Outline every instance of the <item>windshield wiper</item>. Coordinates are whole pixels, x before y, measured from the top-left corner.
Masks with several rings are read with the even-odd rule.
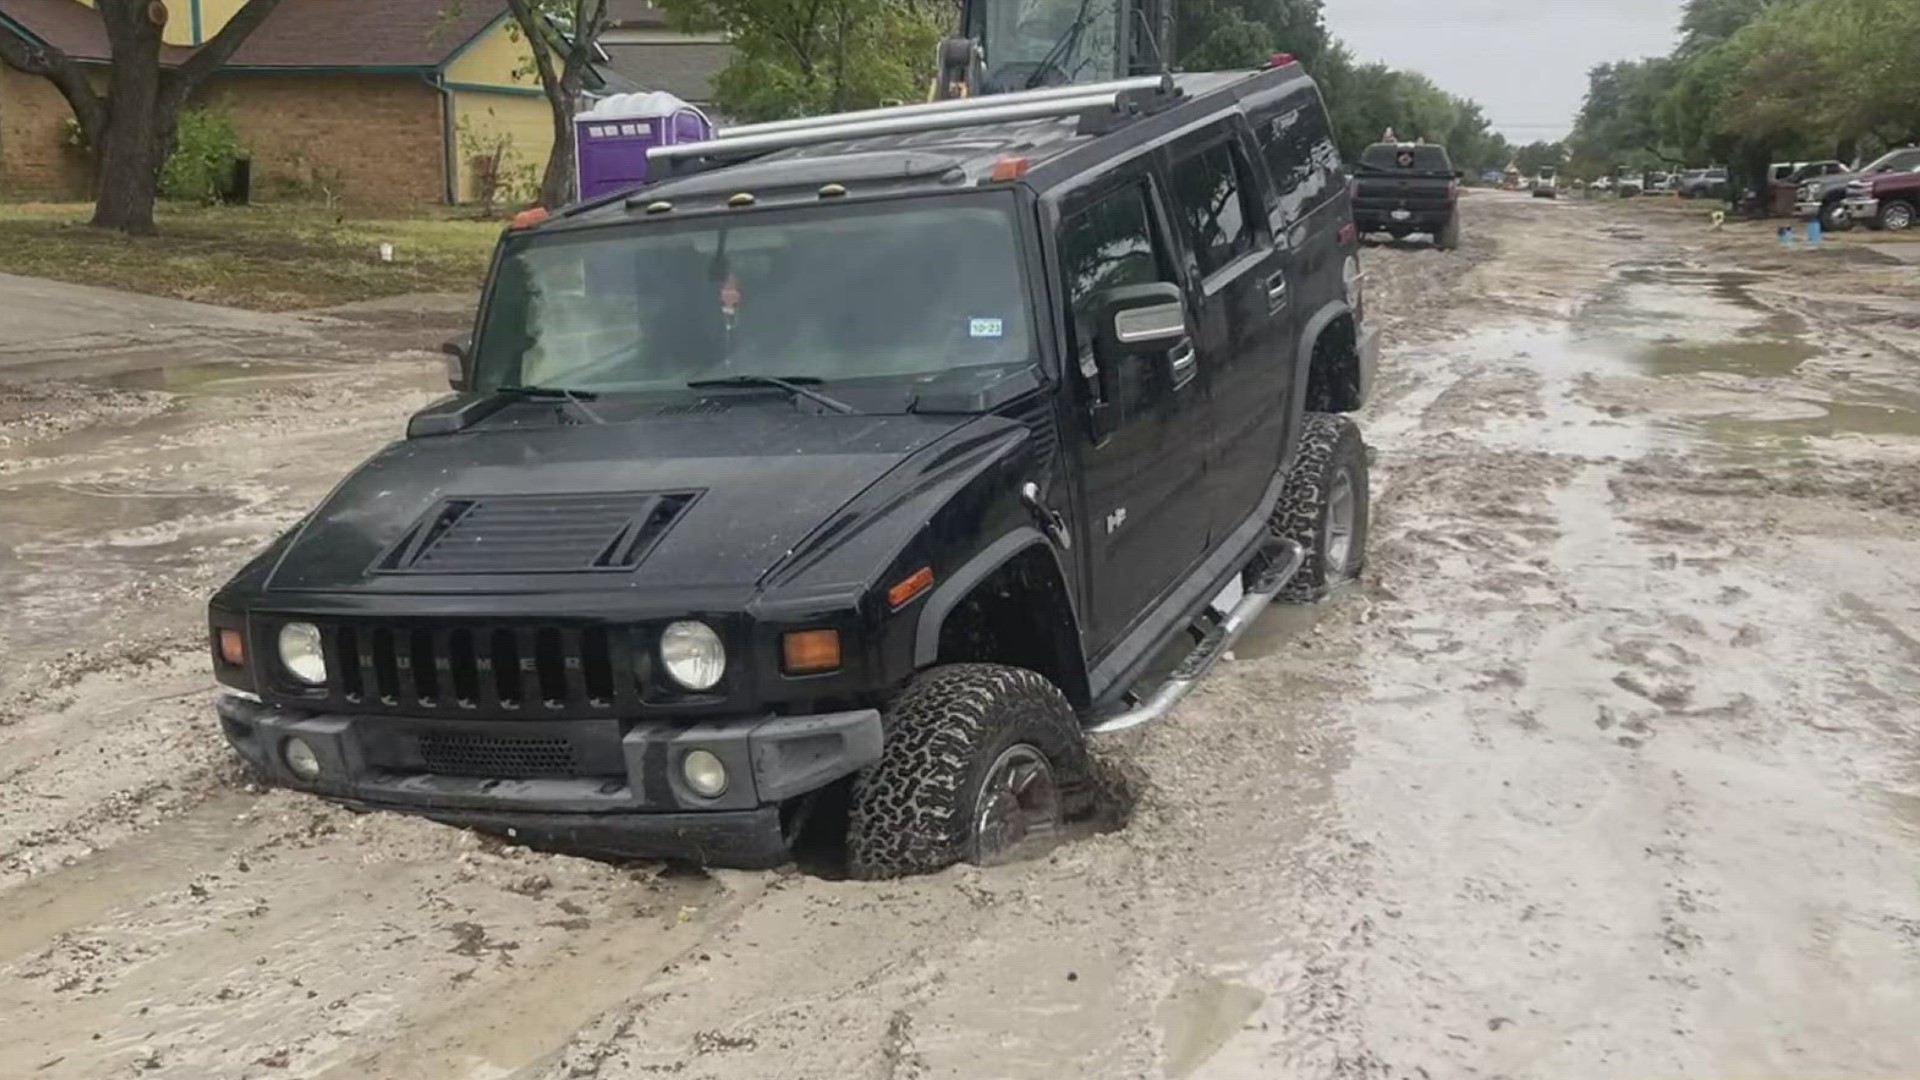
[[[696,389],[720,387],[771,387],[783,390],[794,396],[804,396],[840,414],[850,414],[857,411],[850,405],[802,384],[820,384],[825,380],[812,376],[779,377],[769,375],[741,374],[730,376],[691,380],[686,384],[688,388]]]
[[[596,425],[605,424],[604,419],[586,403],[597,398],[598,394],[588,391],[580,391],[559,387],[504,385],[495,388],[494,393],[532,400],[548,399],[565,400]]]

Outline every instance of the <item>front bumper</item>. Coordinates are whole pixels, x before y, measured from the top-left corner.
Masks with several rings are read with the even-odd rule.
[[[825,786],[878,761],[883,740],[877,710],[694,723],[593,721],[454,721],[316,714],[228,696],[217,704],[223,732],[234,749],[271,783],[363,808],[410,812],[451,824],[507,834],[529,844],[601,856],[684,858],[715,865],[766,868],[789,858],[779,803]],[[704,798],[687,787],[679,763],[694,748],[712,752],[725,765],[729,784],[717,797]],[[309,745],[320,765],[319,777],[303,780],[286,765],[284,748],[295,737]],[[483,775],[492,765],[523,776],[530,763],[545,775],[533,779]]]
[[[1880,209],[1880,200],[1869,197],[1863,198],[1849,198],[1844,201],[1844,205],[1852,219],[1862,222],[1873,223],[1878,216]]]
[[[1795,203],[1795,213],[1800,219],[1810,220],[1818,218],[1823,210],[1825,203],[1813,201],[1800,201]]]

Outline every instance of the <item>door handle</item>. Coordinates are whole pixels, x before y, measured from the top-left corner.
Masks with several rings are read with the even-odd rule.
[[[1189,337],[1174,347],[1168,355],[1173,387],[1179,389],[1191,381],[1197,370],[1197,352],[1194,344]]]
[[[1288,291],[1288,286],[1285,272],[1281,271],[1270,275],[1265,280],[1266,292],[1271,308],[1277,309],[1286,303]]]

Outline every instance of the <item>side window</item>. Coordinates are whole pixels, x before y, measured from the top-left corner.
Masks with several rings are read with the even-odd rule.
[[[1284,229],[1325,202],[1340,186],[1340,159],[1326,112],[1311,95],[1294,98],[1283,104],[1277,113],[1261,121],[1255,132],[1276,189],[1280,227]]]
[[[1233,142],[1219,144],[1174,164],[1172,171],[1172,201],[1191,241],[1203,276],[1211,275],[1253,249],[1256,240],[1242,182],[1244,171],[1236,167],[1238,152]]]
[[[1101,197],[1097,202],[1067,217],[1060,226],[1058,245],[1071,318],[1071,345],[1084,371],[1091,371],[1096,316],[1095,301],[1100,293],[1115,287],[1176,281],[1164,239],[1160,237],[1151,212],[1152,191],[1144,179]]]

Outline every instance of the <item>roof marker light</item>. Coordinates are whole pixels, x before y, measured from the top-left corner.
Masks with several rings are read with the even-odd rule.
[[[990,179],[995,182],[1002,182],[1020,179],[1028,173],[1030,166],[1029,159],[1023,156],[1012,156],[999,159],[993,165]]]
[[[673,205],[670,201],[664,200],[656,200],[647,204],[644,210],[645,213],[651,215],[672,211]]]
[[[751,193],[741,192],[733,195],[727,201],[727,206],[734,208],[753,206],[757,200]]]
[[[519,212],[511,219],[510,228],[516,230],[533,228],[549,218],[549,211],[543,207],[536,206]]]
[[[837,183],[828,183],[819,188],[818,197],[823,199],[841,197],[847,194],[847,189],[844,185]]]
[[[1298,62],[1294,54],[1283,52],[1272,53],[1268,66],[1274,68],[1292,65]]]

